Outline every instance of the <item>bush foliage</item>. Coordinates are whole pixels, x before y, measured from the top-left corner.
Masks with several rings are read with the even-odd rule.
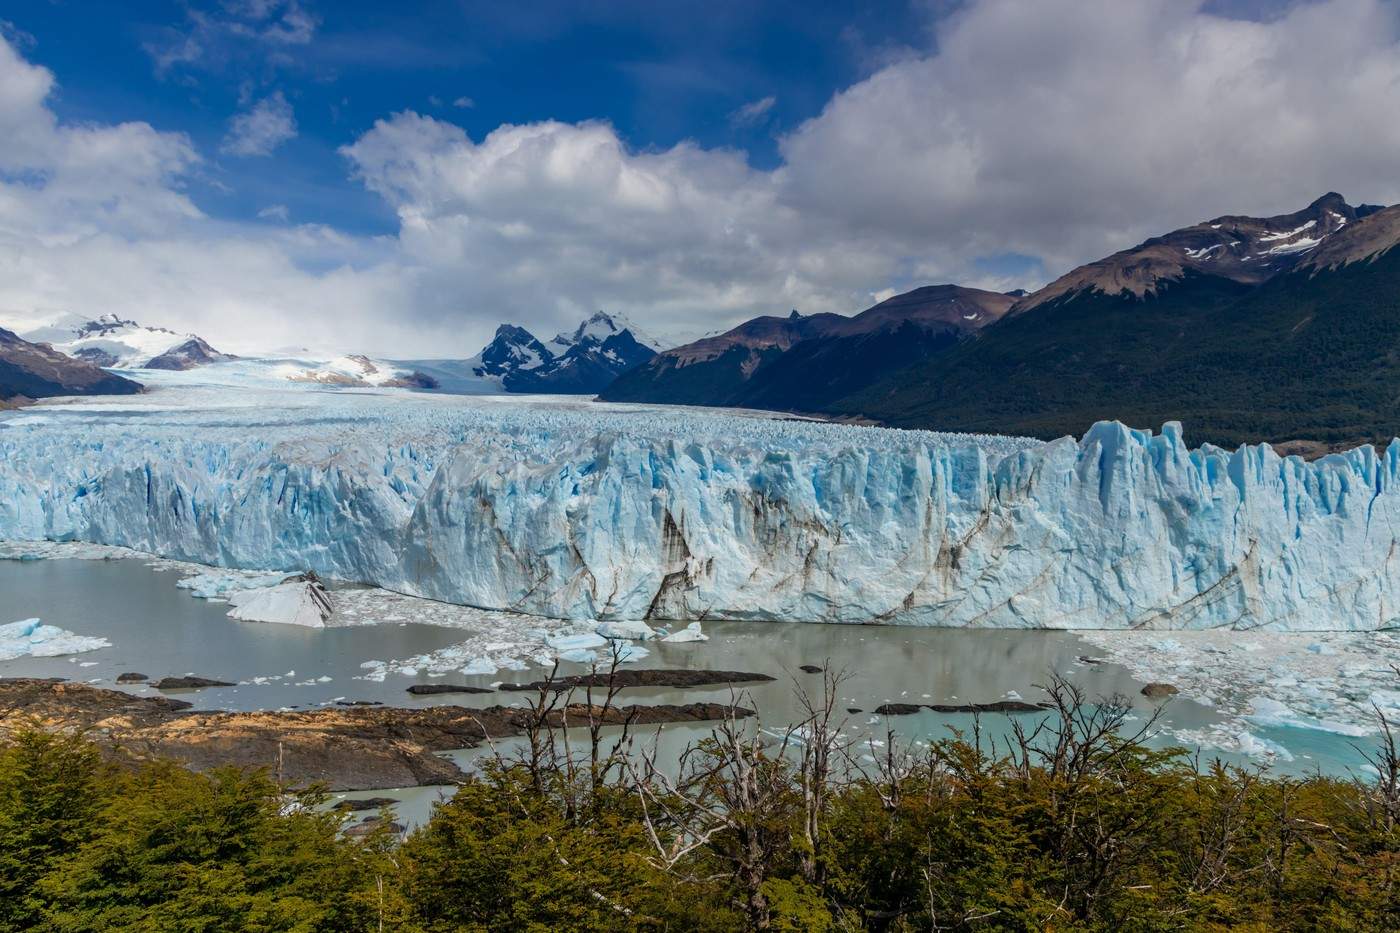
[[[893,744],[849,748],[833,708],[840,678],[828,677],[823,696],[803,697],[811,717],[784,738],[773,739],[737,719],[723,722],[675,767],[587,722],[585,739],[565,752],[548,716],[562,701],[541,691],[526,753],[492,759],[422,826],[401,838],[388,828],[352,841],[317,793],[288,793],[265,773],[222,770],[198,775],[169,762],[119,768],[81,738],[27,731],[0,748],[0,930],[266,931],[855,930],[1311,930],[1400,930],[1400,769],[1389,729],[1367,780],[1290,779],[1217,765],[1202,768],[1179,752],[1148,749],[1121,699],[1088,701],[1067,683],[1052,683],[1045,722],[993,747],[977,731],[904,752]]]

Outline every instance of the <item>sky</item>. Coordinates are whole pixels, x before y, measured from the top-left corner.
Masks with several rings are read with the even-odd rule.
[[[200,334],[222,349],[247,353],[296,346],[396,357],[472,356],[503,321],[527,326],[545,339],[597,309],[624,313],[650,331],[677,341],[761,314],[856,312],[891,293],[946,281],[999,290],[1039,286],[1072,267],[1174,228],[1229,213],[1283,214],[1335,189],[1354,202],[1400,202],[1400,10],[1392,0],[914,0],[882,2],[441,2],[385,4],[348,0],[0,1],[0,322],[9,326],[108,313]]]

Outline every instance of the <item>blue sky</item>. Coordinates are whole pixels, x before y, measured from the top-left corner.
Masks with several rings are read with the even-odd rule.
[[[919,0],[833,4],[786,2],[329,2],[325,0],[187,0],[181,3],[32,0],[0,6],[0,327],[16,328],[108,312],[197,333],[235,353],[292,345],[400,356],[471,356],[504,321],[550,336],[598,309],[621,313],[676,341],[762,314],[854,312],[911,286],[948,282],[999,290],[1038,287],[1068,269],[1174,228],[1228,213],[1272,214],[1298,209],[1330,189],[1371,204],[1400,202],[1400,0]]]
[[[336,151],[391,113],[410,109],[457,123],[476,138],[507,122],[608,120],[634,148],[666,148],[690,138],[707,147],[738,147],[756,166],[770,168],[779,163],[777,135],[818,112],[831,96],[914,43],[926,44],[931,29],[925,8],[896,0],[845,4],[718,2],[525,3],[439,2],[393,5],[359,0],[272,5],[274,16],[255,17],[259,4],[37,0],[5,14],[30,55],[60,75],[61,89],[52,106],[62,119],[84,122],[142,121],[187,133],[203,151],[216,154],[189,188],[198,205],[213,215],[247,220],[276,204],[301,221],[327,223],[358,233],[393,233],[398,224],[389,206],[348,179],[346,160]],[[254,100],[280,91],[294,111],[298,134],[264,158],[218,154],[230,119]],[[309,42],[268,43],[245,34],[284,22],[289,12],[306,18]],[[200,47],[190,60],[167,60],[193,39]]]

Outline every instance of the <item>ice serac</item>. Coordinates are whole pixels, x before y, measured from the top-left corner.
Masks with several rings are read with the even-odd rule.
[[[1369,446],[1313,462],[1280,457],[1268,446],[1187,449],[1174,422],[1156,434],[1109,422],[1052,443],[705,415],[495,406],[447,410],[389,405],[306,425],[244,425],[227,412],[195,425],[189,415],[121,420],[52,418],[0,427],[0,538],[93,540],[216,565],[265,570],[291,566],[455,603],[583,620],[784,620],[1001,627],[1371,629],[1400,626],[1400,443],[1380,456]]]

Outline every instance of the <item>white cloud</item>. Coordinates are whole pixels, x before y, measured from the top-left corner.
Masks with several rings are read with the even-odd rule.
[[[284,223],[288,221],[290,215],[288,207],[283,204],[273,204],[262,208],[257,213],[257,217],[261,219],[279,221]]]
[[[235,351],[333,336],[343,347],[404,355],[474,352],[500,321],[516,321],[550,334],[597,307],[621,311],[661,331],[707,331],[756,313],[858,310],[887,288],[937,281],[1030,286],[983,270],[985,257],[1015,251],[1058,271],[1174,227],[1227,212],[1258,213],[1296,209],[1330,188],[1368,201],[1400,201],[1400,43],[1395,6],[1375,0],[1325,0],[1292,6],[1263,24],[1212,16],[1186,0],[972,0],[939,26],[936,51],[900,57],[834,97],[820,113],[780,140],[783,163],[773,171],[754,169],[740,152],[683,144],[660,151],[631,149],[607,122],[507,124],[476,140],[451,123],[407,112],[384,118],[344,149],[353,176],[392,205],[401,226],[395,237],[360,238],[321,227],[222,223],[200,214],[179,186],[199,158],[186,138],[138,123],[100,126],[61,125],[46,104],[53,75],[0,50],[0,307],[119,313],[192,329]]]
[[[981,0],[967,5],[938,31],[938,54],[897,62],[834,97],[820,114],[782,141],[784,197],[827,222],[931,246],[927,254],[1011,251],[1042,257],[1052,269],[1092,259],[1151,235],[1224,213],[1274,213],[1296,209],[1332,188],[1357,199],[1400,200],[1400,56],[1396,5],[1372,0],[1332,0],[1296,4],[1264,24],[1216,17],[1180,0]]]
[[[460,96],[453,100],[452,104],[455,108],[466,109],[475,107],[475,102],[473,98],[466,96]]]
[[[292,107],[280,91],[259,101],[247,111],[236,115],[230,120],[228,132],[221,146],[222,151],[229,154],[246,157],[270,155],[278,146],[296,136],[297,128]]]
[[[177,67],[219,69],[232,60],[255,55],[274,63],[288,63],[287,48],[311,43],[319,24],[317,19],[301,7],[299,0],[224,0],[220,4],[208,8],[192,5],[186,8],[186,22],[180,26],[164,28],[144,46],[161,76]]]
[[[743,105],[731,113],[729,119],[731,124],[737,127],[749,127],[756,126],[767,121],[776,102],[776,97],[770,95]]]

